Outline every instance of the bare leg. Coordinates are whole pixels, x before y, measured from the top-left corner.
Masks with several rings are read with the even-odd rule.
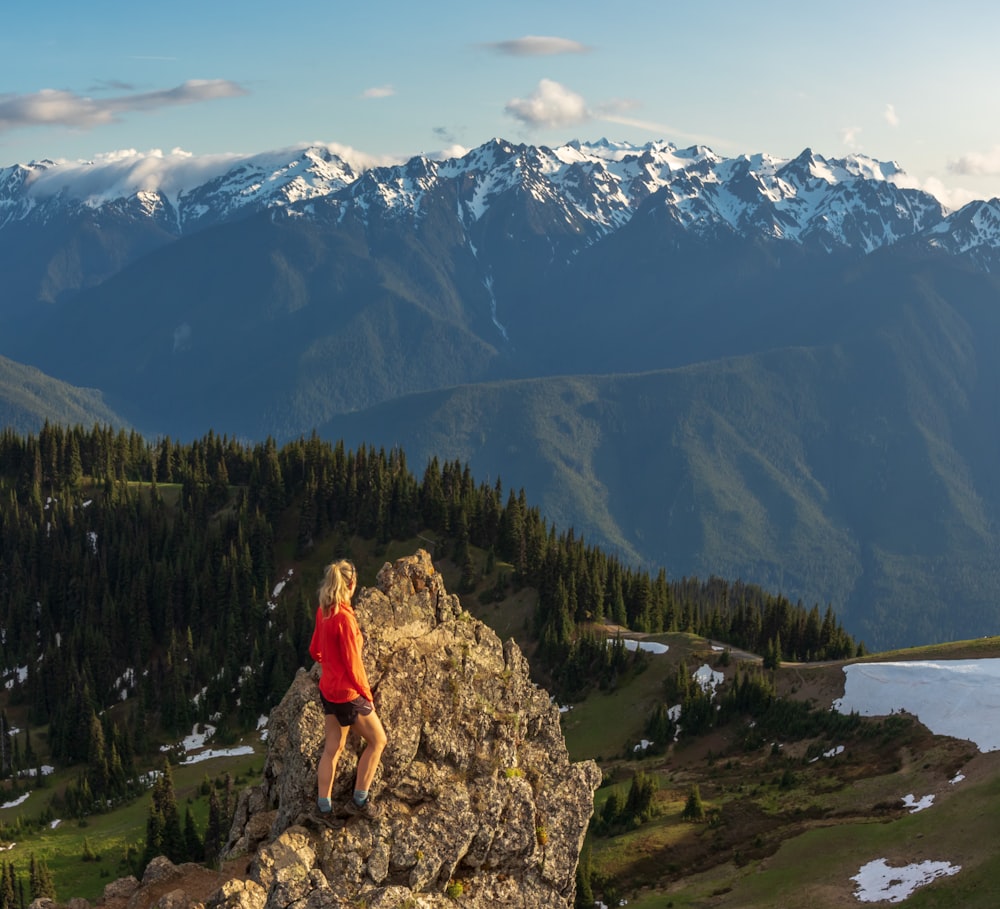
[[[335,715],[325,715],[325,742],[324,751],[319,760],[317,772],[318,798],[330,798],[338,761],[344,747],[350,727],[341,727]]]
[[[363,791],[369,791],[387,741],[386,734],[378,714],[374,711],[366,716],[358,716],[353,727],[365,740],[366,746],[359,757],[355,789]]]

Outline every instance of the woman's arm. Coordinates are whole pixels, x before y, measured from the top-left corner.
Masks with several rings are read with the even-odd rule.
[[[337,637],[339,651],[345,676],[349,679],[352,686],[357,689],[359,693],[369,701],[373,700],[372,694],[363,662],[361,651],[362,637],[355,620],[346,613],[342,613],[342,619]]]
[[[315,621],[313,634],[309,646],[309,653],[315,662],[322,662],[321,657],[321,652],[319,648],[319,632],[321,611],[318,607]]]

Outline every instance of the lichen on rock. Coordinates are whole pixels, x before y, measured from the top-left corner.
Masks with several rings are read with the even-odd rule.
[[[353,604],[366,639],[364,658],[388,740],[373,792],[386,811],[378,821],[350,817],[341,829],[331,830],[308,822],[316,791],[316,765],[324,743],[324,722],[317,689],[318,667],[300,671],[269,719],[269,747],[261,784],[242,792],[225,854],[252,856],[250,876],[267,894],[266,907],[307,906],[429,907],[455,905],[448,895],[461,892],[465,907],[509,906],[544,909],[572,904],[579,853],[601,773],[594,762],[570,763],[557,712],[546,692],[530,681],[527,661],[512,640],[503,645],[493,631],[463,610],[457,596],[448,594],[426,551],[414,555],[382,566],[375,587],[360,590]],[[360,742],[352,735],[339,764],[332,797],[340,804],[351,794]],[[233,907],[240,892],[230,890],[218,903]]]

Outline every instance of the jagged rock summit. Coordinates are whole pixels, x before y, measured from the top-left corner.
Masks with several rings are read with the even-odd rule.
[[[547,693],[530,681],[527,662],[513,640],[503,644],[493,631],[463,610],[457,596],[448,594],[426,551],[382,567],[376,588],[364,589],[355,597],[355,608],[366,639],[364,659],[389,740],[373,792],[386,811],[378,821],[352,817],[339,829],[326,829],[309,819],[316,792],[316,764],[324,744],[323,719],[317,688],[318,669],[300,672],[269,720],[269,750],[261,784],[242,793],[227,847],[227,858],[249,855],[249,880],[228,882],[207,904],[273,909],[291,906],[378,908],[452,906],[455,895],[468,907],[505,906],[544,909],[572,905],[578,857],[601,773],[594,762],[570,763],[557,712]],[[358,740],[351,735],[334,784],[334,804],[345,802],[353,786]]]

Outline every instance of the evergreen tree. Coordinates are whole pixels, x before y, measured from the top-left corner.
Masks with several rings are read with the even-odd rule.
[[[141,864],[144,869],[154,857],[165,854],[164,843],[164,819],[162,814],[157,808],[154,802],[149,811],[147,818],[145,846]]]
[[[684,808],[682,812],[682,818],[686,820],[699,821],[703,820],[705,816],[705,811],[700,792],[699,786],[696,783],[691,789]]]
[[[35,855],[31,852],[29,863],[29,888],[32,901],[39,899],[56,899],[56,893],[52,875],[43,859],[36,859]]]
[[[76,433],[71,433],[69,441],[67,484],[73,492],[79,491],[83,481],[83,469],[78,437]]]
[[[177,804],[173,786],[172,773],[169,762],[164,760],[163,769],[152,790],[152,799],[147,821],[147,836],[143,862],[144,866],[155,857],[162,854],[176,864],[187,860],[186,842],[182,832]]]
[[[606,831],[612,830],[619,822],[621,816],[622,802],[617,789],[613,789],[608,796],[602,809],[601,815],[603,826]]]
[[[103,803],[109,797],[109,773],[107,747],[102,725],[96,714],[92,710],[89,725],[89,740],[87,770],[87,774],[92,794]]]
[[[653,801],[657,787],[655,778],[640,772],[634,775],[622,812],[622,819],[630,826],[636,826],[649,820],[653,813]]]
[[[581,851],[576,871],[576,889],[574,905],[575,909],[593,909],[595,902],[592,886],[592,875],[591,852],[590,845],[585,843]]]
[[[90,844],[89,839],[85,837],[83,843],[83,848],[81,858],[83,862],[94,862],[99,860],[99,856],[95,852]]]
[[[15,874],[13,864],[11,863],[0,862],[0,909],[15,909],[16,902],[15,887]]]
[[[763,659],[763,665],[765,669],[775,670],[780,668],[782,651],[781,648],[781,640],[779,635],[774,635],[776,636],[768,641],[766,650]]]
[[[185,813],[184,833],[185,847],[188,858],[192,861],[197,861],[202,859],[204,855],[204,844],[199,835],[189,806]]]
[[[213,787],[209,797],[209,808],[207,824],[204,839],[204,859],[206,864],[213,868],[217,865],[223,842],[223,810],[218,797],[216,789]]]

